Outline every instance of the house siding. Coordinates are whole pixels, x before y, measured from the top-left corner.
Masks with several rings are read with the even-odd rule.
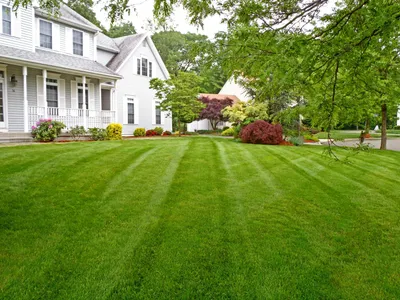
[[[115,53],[113,53],[106,51],[98,49],[97,50],[97,61],[102,64],[105,65],[115,56]]]
[[[19,8],[18,11],[21,14],[20,19],[21,24],[20,33],[20,37],[12,36],[0,33],[0,45],[2,45],[30,51],[33,51],[34,39],[33,14],[33,10],[32,6],[27,8]],[[10,2],[7,0],[0,0],[0,5],[10,6]]]
[[[158,125],[152,124],[153,116],[153,101],[156,100],[154,90],[150,89],[150,81],[152,78],[136,74],[136,59],[145,56],[153,63],[153,68],[155,71],[155,77],[163,80],[167,79],[156,59],[154,54],[149,46],[145,47],[141,45],[136,50],[132,57],[123,65],[119,72],[123,77],[123,79],[119,80],[117,89],[118,91],[118,110],[117,108],[118,116],[118,121],[122,123],[126,109],[124,109],[124,97],[127,95],[135,96],[138,100],[139,108],[139,124],[135,125],[131,124],[123,124],[123,134],[127,135],[131,135],[136,128],[141,127],[148,129],[153,128],[157,126],[162,127],[166,130],[172,130],[172,122],[171,118],[165,118],[164,125]]]

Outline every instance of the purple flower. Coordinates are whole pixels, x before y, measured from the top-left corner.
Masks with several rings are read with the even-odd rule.
[[[31,127],[32,130],[36,130],[38,128],[34,126]]]

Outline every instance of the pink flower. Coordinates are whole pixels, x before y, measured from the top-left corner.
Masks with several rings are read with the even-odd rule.
[[[31,127],[32,130],[36,130],[38,128],[34,126]]]
[[[53,129],[53,125],[49,125],[50,130],[52,127]]]

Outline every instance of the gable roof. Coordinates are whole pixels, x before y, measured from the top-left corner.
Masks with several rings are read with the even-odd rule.
[[[60,3],[59,17],[54,17],[49,15],[47,11],[37,7],[35,7],[35,14],[36,14],[45,18],[48,18],[56,21],[62,23],[75,26],[92,32],[98,32],[102,30],[79,14],[65,4],[64,3]]]
[[[62,69],[66,71],[97,75],[97,76],[101,75],[107,78],[113,78],[117,79],[122,77],[121,76],[98,62],[74,56],[38,49],[34,52],[0,45],[0,55],[1,59],[9,59],[13,61],[19,61],[25,63],[25,64],[38,65],[52,69]]]
[[[114,39],[114,41],[118,47],[119,49],[119,53],[113,57],[107,65],[111,70],[117,71],[122,65],[129,56],[143,41],[146,38],[147,34],[134,34],[136,35],[132,35]]]
[[[119,53],[120,51],[116,42],[111,38],[100,32],[97,36],[97,48],[103,50],[114,53]]]

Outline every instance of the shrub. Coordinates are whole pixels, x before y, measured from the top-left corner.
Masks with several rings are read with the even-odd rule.
[[[305,134],[304,136],[304,140],[312,141],[317,142],[320,140],[315,136],[311,134]]]
[[[224,126],[222,130],[223,131],[225,131],[229,129],[231,127],[227,126]]]
[[[246,143],[261,144],[277,145],[281,143],[283,139],[282,138],[282,128],[280,124],[273,125],[265,121],[261,120],[258,120],[248,125],[243,128],[240,134],[241,141]]]
[[[165,131],[165,133],[164,131],[162,135],[164,136],[168,136],[172,134],[170,131]]]
[[[146,132],[145,128],[136,128],[134,132],[134,136],[137,137],[142,137],[146,136]]]
[[[223,136],[234,136],[235,134],[235,129],[233,128],[229,128],[225,130],[220,134]]]
[[[154,130],[157,134],[158,135],[162,135],[163,131],[164,131],[162,127],[155,127]]]
[[[217,134],[222,132],[222,130],[218,129],[216,130],[197,130],[196,132],[199,134]]]
[[[91,139],[96,141],[101,140],[101,141],[106,139],[107,135],[106,129],[100,128],[89,128],[88,130],[91,135]]]
[[[150,136],[151,137],[152,136],[156,136],[157,134],[157,132],[156,131],[151,129],[152,130],[147,130],[146,132],[146,136]]]
[[[41,141],[52,141],[57,138],[57,137],[66,126],[61,122],[50,120],[52,119],[40,119],[36,124],[35,126],[32,126],[32,135],[36,140]]]
[[[121,140],[122,138],[122,125],[117,123],[112,123],[107,126],[106,131],[107,135],[107,139],[112,140]]]
[[[82,136],[86,134],[87,132],[84,127],[85,126],[80,126],[76,125],[75,127],[71,127],[69,131],[74,141],[75,140],[79,140]]]
[[[300,136],[301,137],[294,136],[289,138],[289,142],[296,146],[300,146],[304,144],[304,138]]]

